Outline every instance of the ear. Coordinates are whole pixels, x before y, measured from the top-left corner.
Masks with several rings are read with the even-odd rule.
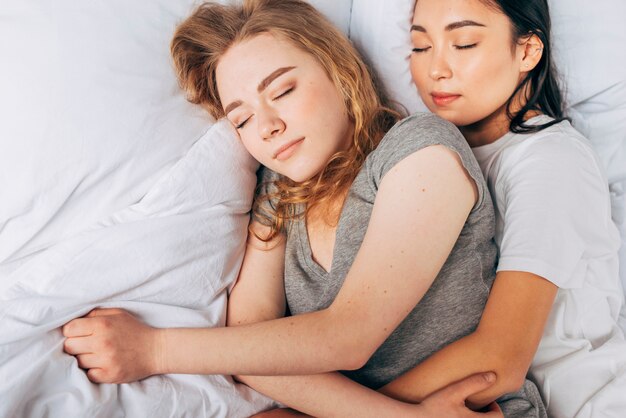
[[[522,52],[520,64],[520,72],[528,72],[533,70],[537,65],[543,55],[544,44],[538,36],[533,34],[526,38],[522,38],[520,45]]]

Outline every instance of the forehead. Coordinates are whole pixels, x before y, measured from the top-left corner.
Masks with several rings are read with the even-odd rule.
[[[489,27],[500,27],[504,26],[508,27],[509,22],[507,17],[489,0],[417,0],[413,19],[413,23],[418,23],[423,27],[446,25],[452,22],[467,20],[479,21],[483,24]]]
[[[312,56],[298,48],[290,41],[268,33],[264,33],[240,42],[230,47],[219,61],[216,70],[216,80],[219,93],[223,100],[242,89],[256,89],[259,83],[272,72],[281,67],[300,66],[304,67],[303,63],[308,63],[314,60]]]

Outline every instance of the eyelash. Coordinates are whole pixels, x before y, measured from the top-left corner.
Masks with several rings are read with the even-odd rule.
[[[473,43],[475,44],[461,45],[455,45],[456,50],[466,50],[471,49],[477,46],[479,44],[477,43]],[[413,48],[412,51],[414,53],[421,53],[425,52],[431,48],[432,47],[429,47],[425,48]]]
[[[272,99],[274,101],[279,99],[289,94],[294,91],[295,87],[291,87],[279,95]]]
[[[456,46],[454,47],[458,50],[464,50],[471,49],[477,46],[477,43],[475,43],[474,44],[462,45]]]
[[[294,91],[295,87],[291,87],[284,92],[272,99],[272,101],[278,100],[279,99],[289,94]],[[246,124],[249,121],[250,117],[248,118],[235,127],[238,130],[242,129]]]

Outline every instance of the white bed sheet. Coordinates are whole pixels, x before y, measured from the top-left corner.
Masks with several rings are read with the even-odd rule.
[[[0,281],[0,360],[0,416],[5,417],[230,417],[245,417],[271,406],[273,402],[243,385],[236,385],[230,377],[179,375],[154,376],[136,383],[120,385],[96,385],[89,382],[84,372],[78,368],[75,358],[62,352],[63,337],[59,327],[71,319],[84,315],[93,308],[113,306],[128,309],[153,326],[211,327],[224,325],[227,290],[236,278],[243,253],[252,193],[256,180],[254,173],[257,163],[244,151],[229,122],[216,123],[192,148],[189,153],[164,174],[140,201],[96,223],[85,230],[29,257]]]

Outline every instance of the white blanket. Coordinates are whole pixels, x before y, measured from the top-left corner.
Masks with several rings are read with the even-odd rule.
[[[152,326],[210,327],[224,325],[227,290],[236,278],[243,254],[249,209],[255,182],[255,162],[244,152],[232,148],[241,147],[228,123],[218,122],[136,204],[124,209],[86,230],[0,270],[0,417],[245,417],[271,406],[271,401],[242,385],[235,385],[230,377],[179,375],[154,376],[136,383],[120,385],[97,385],[90,382],[73,357],[63,353],[60,327],[71,319],[84,315],[95,307],[120,307],[130,310]]]

